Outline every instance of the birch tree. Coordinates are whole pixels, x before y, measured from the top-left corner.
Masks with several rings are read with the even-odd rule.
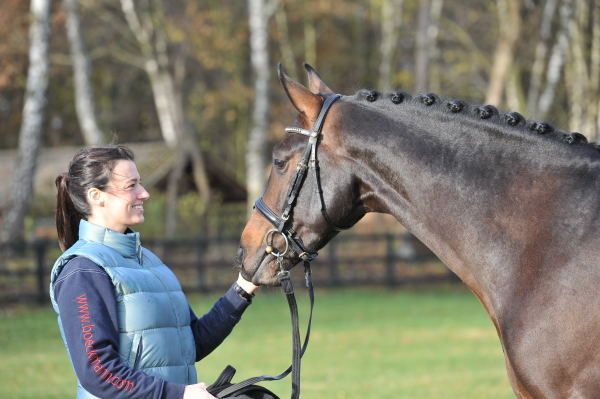
[[[577,0],[575,4],[575,16],[569,21],[570,43],[570,61],[567,65],[567,71],[566,87],[569,94],[570,112],[569,128],[586,134],[590,140],[595,140],[597,136],[598,104],[600,77],[600,6],[594,2],[591,6],[587,1]]]
[[[415,90],[418,92],[423,92],[427,90],[428,86],[428,77],[430,53],[429,46],[429,39],[428,35],[430,22],[430,12],[431,4],[430,0],[421,0],[419,3],[418,20],[418,24],[416,36],[415,59]]]
[[[69,42],[74,75],[75,101],[77,116],[84,140],[87,145],[96,145],[104,142],[103,134],[99,128],[96,119],[93,92],[90,82],[90,63],[84,43],[80,27],[79,10],[78,0],[63,0],[63,4],[66,14],[66,22],[67,34]]]
[[[430,77],[431,69],[430,64],[432,59],[437,53],[437,38],[439,27],[440,18],[443,0],[424,0],[419,3],[418,29],[417,29],[415,63],[415,91],[422,92],[429,90],[431,86]]]
[[[265,152],[268,127],[269,95],[268,87],[271,67],[269,59],[268,44],[268,21],[277,6],[276,2],[267,3],[263,0],[248,0],[249,23],[250,33],[250,55],[252,68],[254,75],[254,102],[252,114],[252,125],[249,133],[246,158],[246,180],[249,208],[255,199],[261,195],[263,188],[266,165],[264,153]]]
[[[569,43],[569,26],[573,13],[572,0],[562,0],[561,5],[559,10],[560,24],[559,30],[556,36],[548,63],[544,88],[539,98],[537,108],[537,118],[544,119],[547,114],[554,100],[556,88],[560,80],[568,49]]]
[[[592,19],[592,45],[590,61],[591,63],[591,73],[590,73],[592,81],[591,83],[594,88],[594,95],[593,99],[595,108],[596,121],[592,121],[593,126],[587,133],[590,140],[597,141],[599,137],[600,127],[600,2],[593,2]]]
[[[534,62],[531,71],[529,88],[527,94],[527,109],[529,114],[535,117],[538,111],[537,107],[540,94],[541,86],[544,75],[548,50],[548,43],[552,32],[551,29],[558,2],[557,0],[546,0],[543,10],[540,25],[539,37],[536,45]]]
[[[50,32],[49,19],[51,0],[32,0],[30,5],[31,23],[30,28],[29,65],[27,75],[26,91],[22,117],[22,122],[19,134],[19,141],[18,152],[10,192],[11,196],[8,210],[1,233],[0,242],[11,242],[24,239],[24,218],[30,206],[33,193],[34,178],[41,139],[48,81],[48,52]]]
[[[388,91],[392,89],[392,77],[391,77],[396,44],[398,40],[398,32],[402,15],[403,0],[383,0],[381,8],[381,40],[380,49],[381,59],[379,67],[379,81],[378,88],[383,91]]]
[[[490,76],[490,82],[488,86],[486,97],[486,103],[495,104],[497,105],[501,103],[504,89],[508,80],[513,60],[516,44],[520,34],[521,22],[521,0],[497,0],[499,36]]]
[[[585,132],[587,130],[585,126],[586,114],[588,110],[586,106],[588,97],[591,93],[589,72],[586,57],[586,47],[584,38],[585,34],[589,10],[585,1],[576,0],[575,7],[575,16],[569,21],[570,45],[570,58],[571,62],[567,63],[566,78],[566,86],[570,99],[569,128],[572,130]]]
[[[143,6],[133,0],[121,0],[121,6],[129,27],[137,41],[143,58],[142,63],[144,69],[149,77],[162,135],[166,144],[177,151],[177,160],[169,177],[166,216],[166,236],[172,236],[175,232],[177,224],[176,212],[177,190],[182,173],[183,166],[187,161],[191,162],[193,169],[194,181],[200,195],[205,204],[210,200],[210,191],[205,164],[202,153],[197,146],[184,113],[182,92],[176,81],[175,70],[182,70],[174,67],[183,64],[171,59],[168,49],[168,42],[165,31],[165,13],[162,0],[152,0]]]
[[[298,78],[296,65],[295,64],[295,59],[290,40],[287,15],[284,5],[282,4],[275,12],[275,17],[280,35],[280,50],[284,65],[285,65],[289,75],[296,79]]]

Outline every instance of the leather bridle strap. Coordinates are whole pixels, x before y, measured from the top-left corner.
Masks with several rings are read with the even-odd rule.
[[[281,232],[285,235],[293,250],[295,252],[304,260],[313,260],[317,254],[307,250],[302,241],[295,233],[291,227],[285,227],[285,221],[278,216],[266,205],[261,197],[255,202],[255,208]],[[281,229],[278,227],[281,226]]]
[[[324,198],[318,170],[317,151],[318,138],[321,133],[326,116],[333,103],[342,96],[338,94],[334,94],[326,97],[318,116],[310,131],[301,128],[295,127],[286,128],[286,132],[303,134],[310,137],[300,161],[297,166],[295,175],[290,188],[287,194],[282,214],[279,216],[265,203],[262,197],[258,198],[255,203],[255,207],[279,232],[283,234],[301,259],[310,261],[317,257],[317,253],[307,250],[300,238],[296,236],[291,226],[287,228],[285,227],[303,184],[309,168],[312,167],[315,173],[315,179],[318,189],[319,198],[321,205],[321,211],[327,223],[336,231],[342,230],[332,222],[326,211]]]
[[[274,376],[264,375],[248,379],[227,388],[217,394],[217,398],[223,398],[243,388],[261,381],[280,380],[292,372],[292,399],[298,399],[300,395],[300,372],[301,358],[307,347],[309,339],[314,301],[314,291],[311,278],[310,263],[318,254],[307,250],[299,237],[297,237],[291,226],[285,227],[310,167],[314,168],[321,206],[321,211],[325,219],[337,232],[341,229],[333,224],[326,211],[318,170],[317,155],[317,146],[326,115],[334,102],[341,98],[340,94],[333,94],[326,97],[311,131],[296,127],[286,128],[286,132],[303,134],[309,137],[307,145],[297,166],[295,175],[290,188],[287,194],[283,212],[280,217],[268,207],[261,196],[255,203],[255,208],[275,227],[276,231],[282,234],[286,244],[286,250],[278,253],[270,252],[270,254],[276,256],[281,268],[277,276],[289,305],[291,315],[293,348],[292,365],[281,374]],[[310,301],[310,314],[304,343],[300,349],[300,338],[298,316],[298,310],[289,271],[284,270],[281,262],[288,248],[288,243],[304,262],[306,284],[309,291]],[[267,234],[267,241],[269,236],[274,230]]]
[[[300,361],[307,348],[310,336],[312,322],[314,303],[314,289],[310,267],[310,262],[304,261],[305,275],[305,283],[309,293],[310,305],[310,309],[307,328],[302,348],[300,350],[299,325],[298,310],[290,277],[289,271],[282,271],[277,275],[289,305],[292,325],[293,349],[292,364],[286,370],[279,374],[274,376],[264,375],[247,379],[233,385],[215,394],[216,398],[224,398],[246,387],[262,381],[275,381],[285,378],[290,372],[294,371],[292,378],[292,398],[298,398],[300,393]]]
[[[299,133],[309,135],[309,139],[301,160],[297,167],[297,172],[290,190],[288,194],[286,207],[282,214],[282,218],[287,220],[296,200],[309,167],[315,168],[317,161],[316,155],[318,138],[320,134],[327,114],[333,103],[342,96],[338,94],[334,94],[326,97],[319,114],[311,130],[307,131],[297,128],[289,128],[285,130],[292,133]],[[324,208],[324,204],[322,196],[322,191],[319,183],[319,189],[321,193],[320,197],[322,208]],[[326,221],[330,223],[330,218],[326,216]]]

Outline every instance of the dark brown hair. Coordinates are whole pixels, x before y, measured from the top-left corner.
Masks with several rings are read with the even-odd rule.
[[[87,199],[87,191],[92,188],[104,189],[108,183],[116,160],[134,160],[134,153],[128,148],[121,145],[110,145],[85,148],[76,153],[69,165],[68,171],[56,177],[55,183],[58,190],[56,208],[56,224],[60,248],[64,251],[75,243],[78,239],[78,232],[80,220],[85,219],[90,215],[91,209]]]

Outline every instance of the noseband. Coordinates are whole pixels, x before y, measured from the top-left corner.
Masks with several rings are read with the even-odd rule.
[[[313,169],[321,206],[321,212],[326,222],[333,230],[338,231],[343,230],[332,222],[326,210],[320,179],[319,167],[317,157],[317,147],[326,115],[334,102],[341,98],[340,94],[334,94],[326,97],[319,114],[311,130],[304,129],[297,127],[288,127],[284,130],[288,133],[302,134],[308,137],[308,141],[301,159],[296,168],[296,172],[286,198],[285,207],[281,215],[277,215],[264,201],[262,197],[258,198],[254,206],[274,227],[266,235],[267,245],[266,251],[276,257],[279,263],[290,247],[303,260],[309,262],[316,258],[318,253],[307,249],[300,238],[295,233],[291,225],[287,224],[290,214],[293,210],[309,169]],[[273,251],[273,239],[276,234],[281,235],[285,243],[285,251]]]

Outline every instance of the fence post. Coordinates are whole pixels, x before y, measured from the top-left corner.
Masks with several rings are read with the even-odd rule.
[[[336,240],[332,240],[329,244],[329,249],[330,275],[331,285],[336,286],[340,285],[340,282],[338,268],[337,247]]]
[[[38,303],[43,304],[47,301],[46,287],[45,276],[45,263],[47,244],[47,240],[43,239],[37,239],[33,244],[35,252],[36,260],[36,270],[37,288],[38,294],[37,299]]]
[[[395,263],[396,258],[394,242],[394,235],[388,233],[386,236],[386,279],[389,286],[396,286],[395,266],[396,262]]]
[[[196,248],[197,260],[196,264],[197,266],[197,290],[201,292],[207,291],[207,287],[205,283],[206,269],[204,259],[205,255],[205,251],[208,246],[206,240],[207,240],[204,236],[200,236],[198,240]]]

